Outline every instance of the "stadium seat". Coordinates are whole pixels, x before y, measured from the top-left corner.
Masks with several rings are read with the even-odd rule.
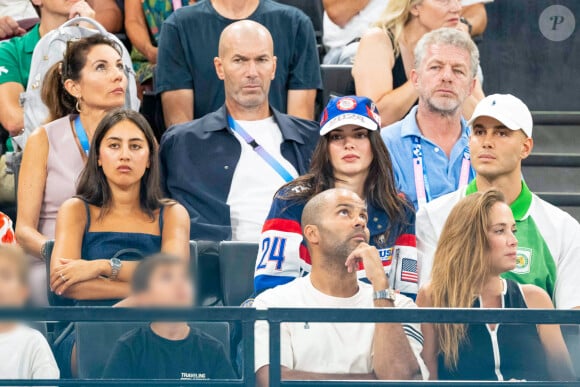
[[[225,306],[239,306],[248,298],[253,294],[254,288],[253,284],[255,263],[258,252],[258,243],[239,242],[225,241],[220,243],[219,251],[220,278],[223,300]]]
[[[72,300],[61,297],[52,292],[50,288],[50,267],[51,261],[52,251],[54,247],[54,240],[48,240],[46,247],[46,256],[43,257],[46,263],[47,293],[48,301],[50,306],[72,306],[73,304]]]
[[[330,98],[337,96],[351,95],[355,94],[355,89],[354,80],[351,73],[352,66],[346,65],[321,65],[321,72],[323,85],[322,100],[323,107],[327,104]]]
[[[196,304],[202,306],[212,306],[220,304],[222,300],[222,296],[220,283],[219,246],[217,242],[207,241],[193,241],[190,243],[196,243],[197,249],[197,256],[192,257],[191,263],[192,277],[194,278],[196,294]]]
[[[322,36],[323,30],[323,18],[324,8],[321,0],[276,0],[279,2],[288,5],[293,6],[302,10],[311,19],[314,29],[316,33],[318,43],[321,43]]]
[[[160,142],[162,136],[166,129],[164,121],[162,106],[161,101],[161,97],[152,91],[145,91],[143,94],[143,98],[140,109],[140,113],[144,116],[152,128],[155,134],[157,140]]]
[[[147,325],[144,323],[110,322],[102,323],[83,322],[75,324],[76,335],[77,339],[77,352],[78,378],[101,378],[106,363],[116,342],[123,335],[130,330]],[[226,353],[230,353],[230,328],[228,322],[194,322],[189,324],[191,327],[196,328],[212,336],[224,344]]]

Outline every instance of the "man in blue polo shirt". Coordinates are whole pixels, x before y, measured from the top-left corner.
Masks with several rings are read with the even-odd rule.
[[[414,107],[404,119],[383,129],[382,136],[390,152],[398,189],[406,194],[413,202],[416,208],[444,194],[455,191],[458,187],[467,185],[475,176],[470,163],[468,144],[470,130],[462,116],[461,106],[474,89],[479,61],[478,49],[468,35],[455,29],[443,28],[427,33],[417,44],[415,50],[415,67],[411,72],[411,79],[419,94],[418,106]]]
[[[322,88],[322,83],[314,30],[310,19],[301,11],[296,8],[270,0],[206,0],[191,6],[178,9],[163,24],[160,37],[155,84],[156,92],[161,94],[164,116],[167,127],[175,124],[187,122],[215,111],[224,103],[223,83],[216,77],[213,67],[213,60],[218,54],[218,40],[223,29],[237,20],[248,19],[264,25],[272,35],[274,43],[274,53],[277,58],[276,76],[270,86],[269,99],[271,106],[281,112],[310,120],[314,118],[314,111],[316,90]]]
[[[296,118],[279,112],[267,102],[270,83],[275,77],[277,64],[271,35],[265,27],[253,21],[244,20],[233,23],[224,30],[219,40],[219,55],[215,60],[215,70],[219,79],[224,81],[225,95],[225,105],[214,112],[192,122],[174,126],[165,133],[161,141],[160,154],[163,183],[166,193],[186,207],[191,218],[190,239],[216,241],[227,240],[258,241],[263,223],[266,218],[276,191],[285,183],[308,171],[311,155],[318,140],[318,123]]]

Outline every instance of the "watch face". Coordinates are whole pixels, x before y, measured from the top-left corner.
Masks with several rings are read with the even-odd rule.
[[[117,258],[112,258],[111,260],[111,264],[114,266],[119,267],[121,266],[121,260]]]

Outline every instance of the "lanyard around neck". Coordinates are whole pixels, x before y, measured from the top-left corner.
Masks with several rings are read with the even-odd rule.
[[[429,181],[427,172],[423,158],[421,139],[419,136],[413,136],[413,142],[414,144],[412,152],[415,186],[418,205],[419,208],[433,199],[431,194]],[[463,160],[462,160],[460,176],[457,188],[463,187],[468,184],[471,164],[470,157],[469,148],[466,146],[463,152]]]
[[[289,182],[294,179],[290,172],[273,156],[264,148],[246,131],[243,128],[238,122],[229,115],[227,117],[228,123],[232,131],[233,131],[240,135],[247,144],[251,146],[254,151],[267,163],[283,178],[285,182]]]
[[[75,130],[80,144],[87,157],[88,157],[90,147],[90,143],[88,137],[79,117],[81,116],[77,116],[74,122]]]

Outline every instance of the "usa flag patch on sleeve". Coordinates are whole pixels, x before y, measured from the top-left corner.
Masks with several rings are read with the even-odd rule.
[[[403,258],[401,264],[401,281],[416,283],[418,282],[417,264],[417,260],[407,258]]]

